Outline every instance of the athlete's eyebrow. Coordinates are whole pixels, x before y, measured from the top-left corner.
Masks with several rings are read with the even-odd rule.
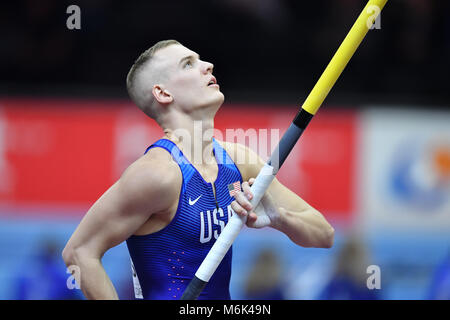
[[[184,61],[188,60],[197,58],[195,59],[200,60],[200,56],[197,54],[193,55],[191,55],[183,57],[180,61],[179,64],[180,66]]]

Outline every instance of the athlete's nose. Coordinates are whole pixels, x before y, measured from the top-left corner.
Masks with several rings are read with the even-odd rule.
[[[213,64],[208,62],[204,62],[204,67],[203,71],[205,74],[210,73],[212,74],[214,66]]]

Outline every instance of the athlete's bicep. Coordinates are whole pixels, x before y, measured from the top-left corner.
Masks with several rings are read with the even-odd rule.
[[[118,181],[99,198],[89,210],[77,228],[69,241],[68,246],[74,249],[81,250],[86,254],[95,257],[101,257],[106,250],[119,244],[124,241],[149,219],[152,214],[162,211],[170,206],[172,199],[170,190],[172,190],[175,176],[169,173],[162,175],[160,170],[151,170],[138,167],[128,169]]]

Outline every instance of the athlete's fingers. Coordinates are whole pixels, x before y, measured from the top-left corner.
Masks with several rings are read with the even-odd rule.
[[[250,186],[254,183],[255,179],[256,178],[250,178],[249,180],[249,184]]]
[[[249,182],[245,182],[242,184],[242,188],[245,195],[247,199],[251,200],[253,198],[253,194],[252,194]]]
[[[252,206],[250,202],[246,196],[245,196],[243,192],[239,192],[235,194],[235,199],[240,206],[244,208],[248,211],[252,210]]]
[[[252,212],[248,215],[247,222],[247,224],[252,224],[256,222],[257,218],[257,217],[256,213]]]
[[[242,207],[242,205],[241,207],[237,201],[233,201],[231,204],[231,207],[234,212],[238,214],[238,215],[243,217],[247,215],[247,210]]]
[[[238,201],[234,201],[231,203],[231,207],[234,212],[240,216],[244,217],[247,216],[247,226],[251,226],[255,223],[257,219],[257,214],[252,211],[249,213],[236,202]]]

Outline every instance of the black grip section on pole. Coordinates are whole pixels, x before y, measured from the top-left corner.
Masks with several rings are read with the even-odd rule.
[[[293,123],[291,123],[287,130],[280,140],[278,144],[274,150],[269,160],[268,159],[268,164],[273,167],[273,174],[276,174],[283,164],[292,149],[298,140],[304,130]]]
[[[303,109],[301,109],[298,113],[293,121],[290,126],[282,137],[279,143],[272,154],[270,160],[269,158],[268,164],[272,166],[274,171],[273,173],[276,174],[286,159],[307,126],[313,117],[313,115]]]
[[[296,116],[293,122],[296,126],[302,129],[305,129],[313,117],[313,115],[303,109],[301,109]]]
[[[182,295],[181,300],[196,300],[201,293],[208,282],[201,280],[195,276],[194,277],[193,279],[192,279]]]

